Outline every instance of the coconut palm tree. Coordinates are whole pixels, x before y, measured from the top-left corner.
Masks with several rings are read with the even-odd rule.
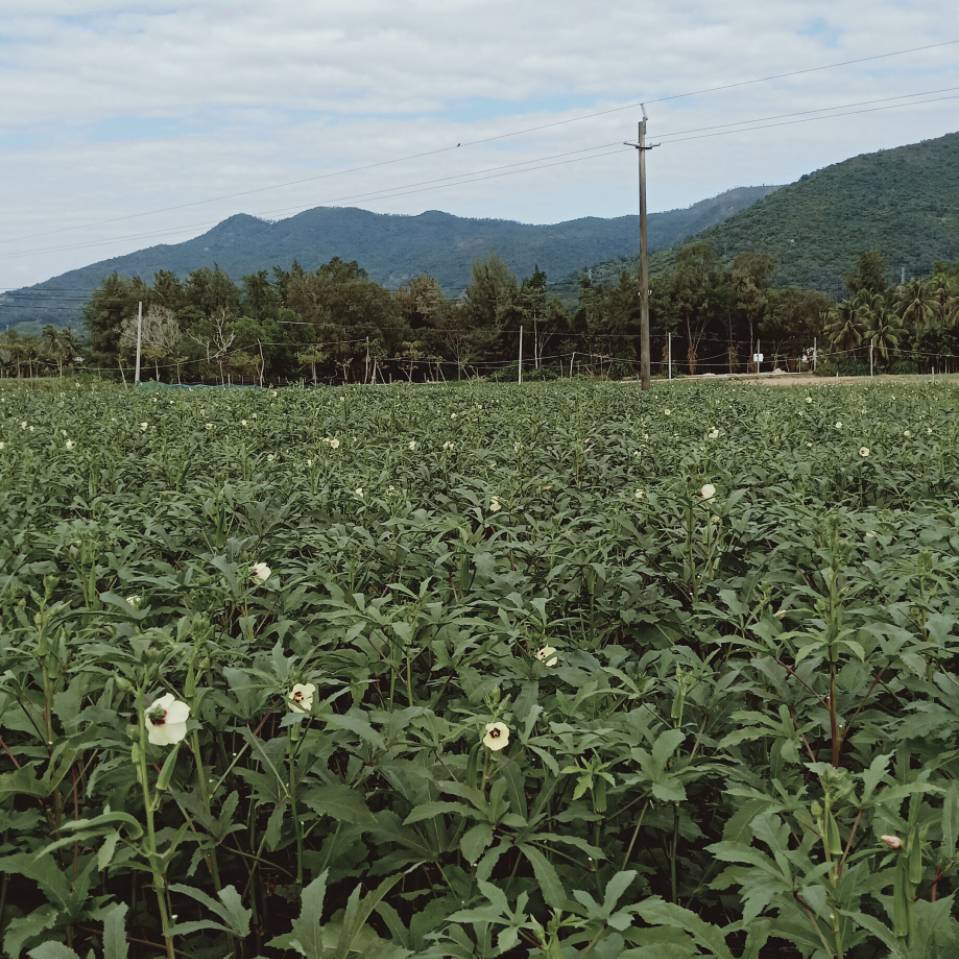
[[[913,279],[898,288],[896,298],[900,316],[903,323],[907,327],[911,326],[916,339],[927,331],[934,321],[936,312],[936,306],[933,288],[929,281],[922,279]]]
[[[861,318],[854,301],[850,299],[841,301],[829,310],[823,331],[831,346],[838,350],[846,350],[853,349],[862,343],[862,329]]]
[[[880,355],[884,362],[888,361],[890,352],[898,348],[902,329],[902,322],[899,314],[889,303],[884,294],[874,293],[861,293],[856,297],[858,312],[862,318],[863,328],[863,339],[872,345],[873,349]]]
[[[930,282],[930,297],[934,322],[937,327],[944,330],[953,329],[959,325],[959,292],[947,276],[940,273],[933,276]]]

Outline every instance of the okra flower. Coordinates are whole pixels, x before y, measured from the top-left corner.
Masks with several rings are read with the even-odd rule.
[[[295,684],[292,688],[287,697],[290,710],[302,713],[308,713],[312,712],[313,700],[316,690],[315,684]]]
[[[502,505],[498,497],[491,497],[490,506],[490,511],[494,513],[498,512],[502,509]]]
[[[559,661],[557,650],[553,647],[548,645],[541,648],[535,655],[537,660],[549,668],[557,665]]]
[[[190,715],[190,706],[176,698],[171,692],[154,701],[145,712],[144,719],[150,744],[162,746],[176,744],[185,738],[188,720]]]
[[[859,448],[859,453],[860,457],[867,458],[870,454],[870,449],[865,446]]]
[[[260,584],[264,583],[268,580],[272,573],[271,568],[265,563],[262,562],[254,564],[251,568],[251,574],[254,581]]]
[[[713,427],[707,435],[708,438],[713,440],[718,438],[720,434],[719,428]]]
[[[486,723],[485,730],[485,734],[482,740],[483,745],[492,751],[500,751],[508,745],[510,733],[509,727],[505,724],[501,722]]]
[[[68,452],[74,450],[76,446],[76,441],[68,439],[65,444],[65,448]]]
[[[708,483],[701,486],[700,495],[701,499],[705,501],[711,500],[716,495],[716,489],[714,485]]]

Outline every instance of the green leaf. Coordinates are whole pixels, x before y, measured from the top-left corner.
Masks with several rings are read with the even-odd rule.
[[[76,952],[60,942],[51,941],[42,944],[30,950],[27,954],[31,959],[81,959]]]
[[[313,787],[303,794],[303,802],[316,813],[329,816],[335,820],[361,826],[370,825],[375,821],[362,793],[344,784],[332,784]]]
[[[698,944],[705,947],[712,952],[716,959],[734,959],[719,928],[705,922],[691,911],[656,897],[644,900],[637,908],[637,912],[643,920],[651,925],[663,925],[682,930],[690,934]]]
[[[3,941],[4,952],[12,959],[18,959],[25,942],[35,937],[56,924],[58,917],[58,910],[51,906],[44,905],[25,916],[12,918],[7,922]]]
[[[438,801],[420,804],[413,809],[403,822],[403,825],[409,825],[441,815],[453,814],[471,820],[476,818],[476,811],[460,803]]]
[[[354,733],[376,749],[381,750],[385,749],[385,743],[381,734],[374,729],[368,721],[357,715],[329,713],[323,717],[327,726],[335,729],[346,730]]]
[[[239,894],[233,885],[222,888],[218,893],[219,903],[201,890],[181,884],[174,884],[169,887],[170,891],[188,896],[204,906],[222,920],[222,924],[202,920],[180,924],[174,928],[178,934],[212,928],[227,932],[236,937],[243,938],[249,935],[252,911],[243,907]]]
[[[540,892],[546,904],[556,909],[564,909],[568,897],[554,867],[537,848],[527,843],[522,843],[518,847],[531,865],[538,884]]]
[[[324,959],[324,948],[322,936],[322,920],[328,872],[325,871],[304,888],[301,894],[301,908],[299,916],[293,923],[291,933],[272,940],[267,944],[275,948],[288,948],[297,947],[306,959]]]
[[[685,733],[678,729],[671,729],[659,734],[653,746],[651,752],[653,761],[660,770],[664,769],[672,756],[686,737]]]
[[[106,912],[103,919],[104,932],[103,937],[103,959],[128,959],[128,946],[126,938],[125,919],[128,907],[125,903],[117,903]]]
[[[460,848],[464,857],[469,864],[474,865],[492,840],[493,836],[493,828],[487,823],[477,823],[460,838]]]

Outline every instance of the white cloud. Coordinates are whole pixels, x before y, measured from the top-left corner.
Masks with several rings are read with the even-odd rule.
[[[0,201],[0,286],[14,285],[153,243],[181,240],[237,210],[275,215],[356,194],[405,185],[633,137],[635,110],[356,173],[115,223],[101,221],[431,150],[636,101],[949,39],[953,4],[928,0],[918,9],[897,0],[718,4],[695,0],[670,4],[619,2],[590,7],[577,0],[444,0],[322,0],[191,0],[5,0],[0,33]],[[733,185],[785,181],[858,152],[904,143],[954,130],[957,100],[665,146],[650,156],[652,209],[684,205]],[[696,97],[650,104],[650,134],[959,85],[959,46],[945,48]],[[438,209],[545,222],[588,214],[617,215],[635,209],[634,154],[624,148],[622,155],[405,196],[344,202],[393,213]],[[88,222],[95,227],[21,239]]]

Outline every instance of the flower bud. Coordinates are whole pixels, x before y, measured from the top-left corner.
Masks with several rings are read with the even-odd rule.
[[[903,844],[902,840],[898,836],[892,835],[882,835],[880,838],[883,843],[891,850],[898,851],[902,848]]]

